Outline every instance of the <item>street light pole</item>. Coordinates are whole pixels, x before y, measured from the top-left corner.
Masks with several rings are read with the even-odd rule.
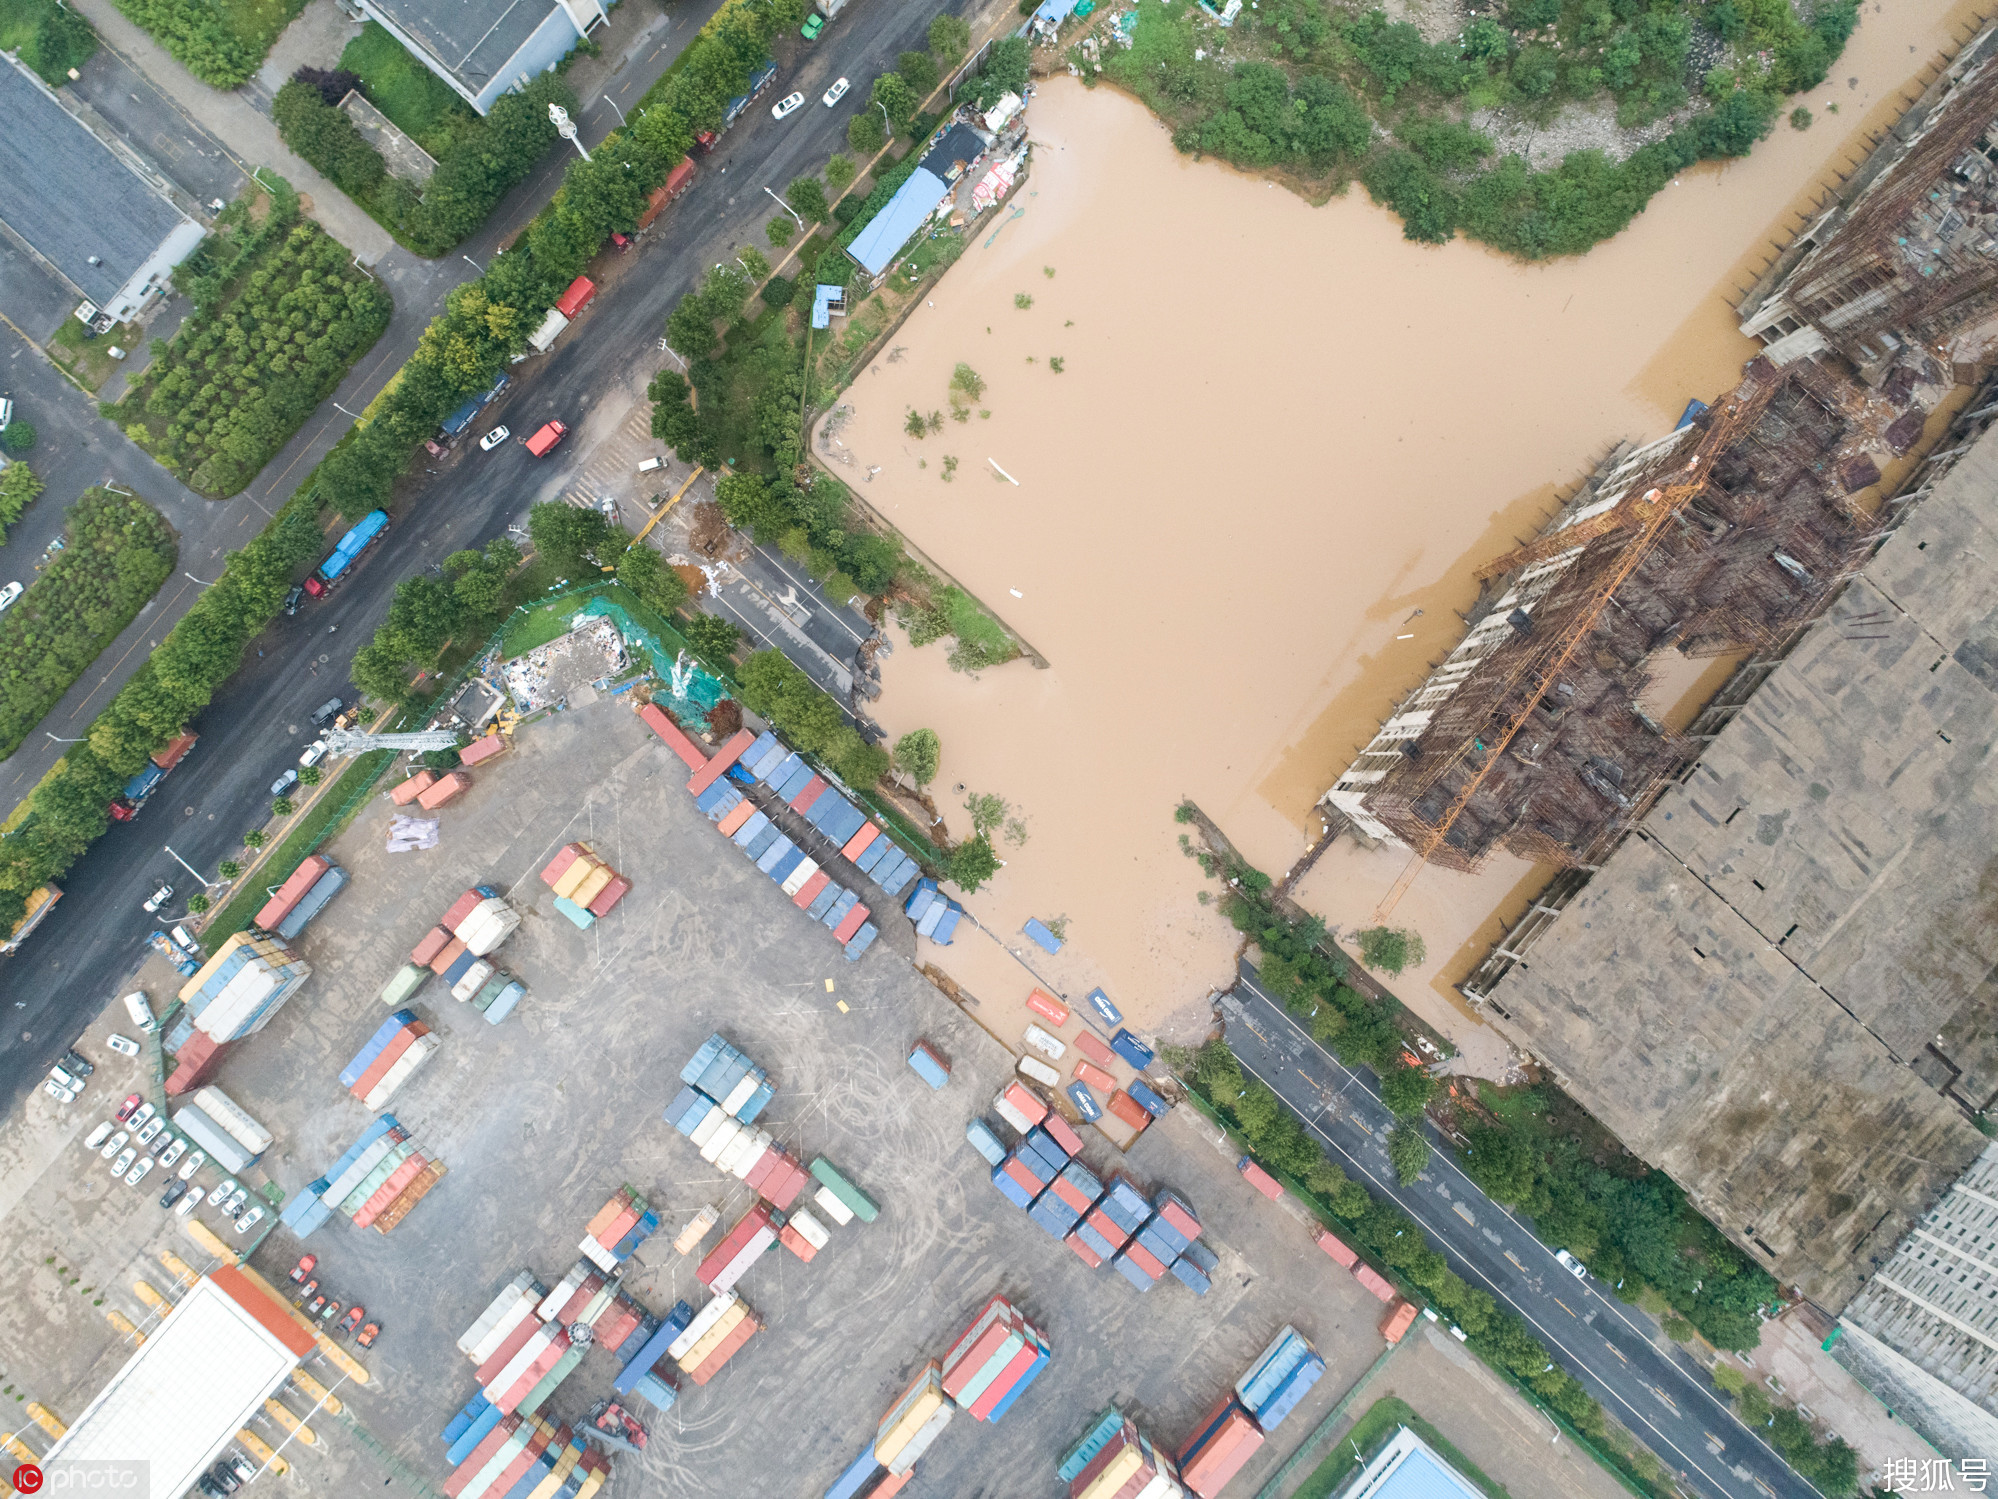
[[[84,743],[89,742],[84,738],[65,738],[55,735],[49,731],[44,731],[47,736],[58,743]]]
[[[763,189],[783,211],[791,216],[797,223],[800,229],[806,228],[805,222],[801,215],[766,185]]]
[[[331,401],[330,404],[334,405],[336,409],[347,415],[352,419],[358,421],[360,417],[346,408],[336,401]]]
[[[612,108],[618,112],[621,126],[627,126],[628,122],[620,106],[606,93],[602,97],[606,103],[610,104]]]
[[[465,259],[482,277],[486,271],[474,260],[467,254],[461,254],[461,258]]]
[[[559,136],[573,144],[586,163],[591,160],[590,154],[579,139],[577,126],[568,113],[561,105],[552,103],[548,107],[549,119],[557,130]]]
[[[173,858],[206,888],[215,888],[222,882],[212,882],[201,876],[195,868],[179,855],[169,846],[163,846],[166,853]]]
[[[196,577],[190,572],[184,572],[185,577],[203,587],[215,586],[215,583],[202,580]]]

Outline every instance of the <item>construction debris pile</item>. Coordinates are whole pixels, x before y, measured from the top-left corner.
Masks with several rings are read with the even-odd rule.
[[[499,683],[509,696],[516,711],[525,714],[559,703],[578,687],[622,675],[630,663],[623,636],[613,621],[595,614],[577,614],[569,632],[499,666]]]

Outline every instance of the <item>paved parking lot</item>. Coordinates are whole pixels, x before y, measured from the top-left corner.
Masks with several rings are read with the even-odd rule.
[[[320,1173],[371,1117],[338,1087],[336,1073],[385,1015],[376,995],[419,935],[470,882],[498,883],[527,918],[498,954],[530,990],[512,1018],[495,1028],[433,983],[414,1003],[445,1044],[390,1106],[451,1172],[390,1236],[355,1229],[337,1216],[308,1241],[327,1287],[383,1322],[371,1387],[341,1390],[367,1439],[322,1420],[331,1438],[299,1459],[310,1492],[368,1472],[377,1443],[409,1477],[445,1478],[437,1432],[474,1387],[454,1340],[521,1267],[551,1286],[575,1261],[585,1221],[622,1182],[641,1188],[665,1223],[628,1268],[627,1287],[655,1312],[703,1294],[671,1236],[704,1203],[720,1205],[726,1227],[751,1201],[658,1118],[685,1058],[716,1028],[768,1067],[779,1089],[762,1122],[805,1159],[824,1152],[882,1205],[878,1222],[841,1228],[810,1266],[774,1252],[739,1287],[768,1325],[711,1385],[688,1388],[642,1458],[618,1457],[626,1493],[815,1494],[864,1446],[893,1395],[996,1290],[1010,1293],[1044,1329],[1056,1353],[1043,1378],[996,1429],[962,1418],[923,1461],[917,1493],[1009,1496],[1042,1488],[1088,1414],[1114,1399],[1164,1441],[1177,1442],[1282,1323],[1295,1322],[1328,1358],[1328,1375],[1250,1469],[1253,1481],[1273,1470],[1379,1353],[1378,1303],[1330,1266],[1294,1219],[1255,1198],[1208,1127],[1183,1109],[1145,1134],[1121,1164],[1143,1185],[1172,1184],[1201,1211],[1223,1264],[1204,1300],[1169,1279],[1143,1298],[1107,1268],[1093,1273],[998,1196],[962,1132],[1006,1078],[1012,1058],[909,966],[913,937],[899,916],[857,965],[717,835],[684,794],[685,771],[617,698],[530,727],[444,816],[441,846],[427,853],[384,853],[387,803],[372,803],[331,850],[355,881],[301,941],[316,974],[273,1023],[227,1059],[218,1082],[279,1138],[263,1164],[288,1194]],[[35,1250],[59,1226],[59,1254],[95,1253],[82,1284],[117,1284],[161,1218],[152,1196],[69,1183],[56,1129],[31,1132],[58,1143],[12,1162],[32,1185],[6,1221],[2,1303],[62,1306],[64,1357],[31,1351],[5,1376],[62,1413],[79,1411],[120,1357],[98,1309],[55,1287]],[[613,916],[582,934],[558,916],[535,872],[570,838],[588,840],[636,886]],[[595,1351],[549,1403],[558,1418],[576,1419],[608,1388],[615,1358]],[[953,1060],[953,1083],[933,1094],[901,1060],[919,1035]],[[38,1317],[0,1311],[0,1346],[34,1349]],[[278,1279],[299,1248],[280,1230],[255,1262]],[[1092,1165],[1119,1165],[1107,1141],[1090,1139]]]

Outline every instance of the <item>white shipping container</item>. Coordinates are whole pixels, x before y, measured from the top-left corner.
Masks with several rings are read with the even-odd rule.
[[[729,1289],[754,1266],[756,1262],[777,1239],[774,1229],[764,1227],[759,1229],[718,1274],[710,1289],[718,1293]]]
[[[703,1150],[728,1117],[725,1111],[717,1107],[710,1109],[696,1126],[689,1137],[691,1142],[697,1150]]]
[[[721,1103],[722,1110],[732,1116],[739,1115],[739,1111],[745,1107],[765,1080],[753,1070],[740,1080]]]
[[[1178,1499],[1184,1492],[1166,1472],[1159,1471],[1144,1489],[1139,1492],[1135,1499]]]
[[[830,1238],[829,1232],[807,1208],[800,1207],[793,1210],[788,1219],[789,1225],[816,1250],[825,1248]]]
[[[890,1473],[899,1476],[907,1473],[930,1447],[953,1418],[956,1408],[952,1401],[946,1399],[924,1424],[894,1456],[892,1460],[885,1465]]]
[[[716,1131],[700,1151],[702,1159],[709,1164],[717,1164],[720,1156],[744,1131],[745,1127],[735,1120],[724,1115]]]
[[[1027,1045],[1052,1061],[1060,1061],[1067,1050],[1066,1044],[1038,1025],[1029,1024],[1025,1029],[1024,1038]]]
[[[526,1371],[556,1338],[560,1329],[545,1323],[537,1329],[503,1367],[499,1375],[485,1387],[488,1399],[496,1400],[515,1385]]]
[[[690,1350],[741,1298],[736,1293],[728,1292],[716,1296],[700,1309],[684,1331],[667,1347],[668,1356],[678,1359]]]
[[[465,1003],[475,997],[494,972],[494,965],[482,959],[473,963],[451,991],[453,999]]]
[[[768,1134],[762,1136],[757,1147],[746,1154],[732,1173],[739,1180],[746,1182],[772,1146]]]
[[[994,1109],[1015,1131],[1024,1136],[1029,1133],[1034,1126],[1025,1115],[1011,1104],[1002,1094],[994,1102]]]
[[[728,1144],[718,1152],[713,1163],[719,1170],[732,1174],[746,1151],[754,1146],[757,1132],[751,1127],[739,1127]]]
[[[271,1133],[219,1089],[207,1086],[196,1090],[193,1101],[208,1116],[253,1154],[260,1154],[273,1143]]]
[[[533,1283],[531,1272],[521,1271],[488,1305],[470,1328],[456,1341],[459,1352],[468,1353]]]
[[[814,861],[808,858],[802,860],[786,879],[780,888],[786,897],[795,897],[818,871],[820,866]]]
[[[521,1324],[532,1317],[538,1300],[531,1289],[520,1294],[486,1333],[467,1353],[475,1364],[482,1364],[491,1358]]]
[[[441,1039],[432,1033],[417,1037],[384,1075],[363,1101],[365,1107],[371,1110],[383,1108],[401,1088],[441,1045]]]
[[[772,1136],[766,1131],[752,1127],[744,1129],[738,1140],[738,1145],[733,1160],[723,1168],[739,1179],[745,1179],[771,1144]]]
[[[253,958],[202,1012],[196,1027],[216,1038],[233,1038],[236,1032],[284,982]]]
[[[391,1131],[370,1144],[347,1170],[331,1182],[326,1192],[322,1193],[322,1201],[337,1204],[350,1194],[399,1143]]]
[[[1060,1074],[1052,1067],[1036,1058],[1024,1056],[1017,1060],[1017,1069],[1021,1074],[1050,1088],[1057,1087],[1060,1082]]]
[[[470,944],[473,933],[497,922],[510,930],[518,926],[520,918],[501,897],[485,897],[480,900],[457,925],[452,934]]]
[[[820,1186],[813,1199],[837,1225],[844,1226],[852,1222],[854,1215],[844,1202],[826,1187]]]
[[[610,1250],[603,1246],[592,1236],[586,1235],[579,1245],[579,1251],[599,1269],[609,1273],[616,1269],[616,1261]]]
[[[578,1262],[549,1295],[540,1302],[536,1309],[536,1315],[544,1322],[553,1320],[587,1278],[591,1268],[587,1262]]]

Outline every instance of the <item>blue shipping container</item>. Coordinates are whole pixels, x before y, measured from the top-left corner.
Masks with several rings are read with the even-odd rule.
[[[1155,1059],[1155,1053],[1127,1030],[1121,1029],[1111,1039],[1112,1049],[1139,1071],[1144,1071]]]
[[[1169,1105],[1141,1080],[1134,1080],[1125,1087],[1128,1095],[1156,1118],[1164,1118],[1169,1111]]]
[[[857,961],[878,936],[878,928],[871,922],[866,922],[845,946],[844,951],[848,961]]]
[[[997,1136],[981,1118],[974,1118],[966,1125],[966,1138],[973,1148],[993,1166],[999,1166],[1005,1158],[1005,1149]]]
[[[824,1499],[855,1499],[880,1468],[870,1445],[825,1493]]]
[[[1064,1485],[1071,1485],[1095,1457],[1124,1427],[1127,1418],[1113,1408],[1105,1411],[1077,1445],[1070,1449],[1057,1470],[1058,1479]]]
[[[1029,1192],[1005,1173],[1003,1166],[995,1166],[990,1175],[990,1179],[997,1190],[1018,1208],[1027,1209],[1034,1199]]]

